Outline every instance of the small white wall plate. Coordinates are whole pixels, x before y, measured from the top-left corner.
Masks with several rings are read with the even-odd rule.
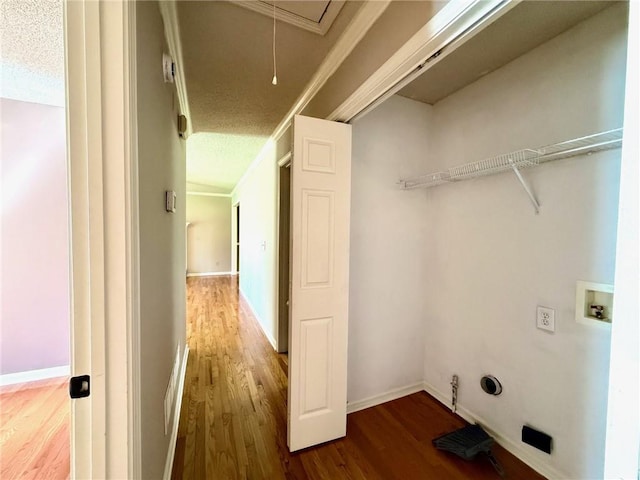
[[[613,317],[613,302],[614,286],[612,285],[581,281],[577,281],[576,286],[576,298],[575,317],[577,322],[589,325],[598,326],[605,328],[610,328]],[[591,307],[594,305],[600,305],[605,308],[602,314],[602,318],[598,318],[595,314],[595,310]]]

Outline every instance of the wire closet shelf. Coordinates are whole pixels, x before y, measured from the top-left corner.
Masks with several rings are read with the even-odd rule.
[[[402,189],[428,188],[448,183],[509,171],[513,171],[529,195],[537,211],[539,206],[519,172],[520,169],[534,167],[542,163],[548,162],[620,147],[622,143],[622,128],[603,132],[558,143],[535,149],[525,149],[474,162],[452,167],[445,171],[435,172],[398,181]]]

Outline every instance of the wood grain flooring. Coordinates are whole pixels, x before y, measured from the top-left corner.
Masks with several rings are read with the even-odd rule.
[[[46,479],[55,480],[70,478],[70,402],[68,394],[68,379],[63,377],[52,379],[0,387],[0,479]]]
[[[187,282],[188,312],[187,336],[190,349],[172,479],[360,479],[364,480],[419,479],[500,479],[485,457],[468,462],[434,448],[430,442],[433,438],[463,426],[465,422],[424,392],[419,393],[348,415],[346,438],[292,454],[288,452],[286,441],[287,415],[287,357],[276,353],[268,342],[246,304],[238,297],[237,277],[190,277]],[[505,478],[523,480],[544,478],[497,445],[493,450],[506,472]]]

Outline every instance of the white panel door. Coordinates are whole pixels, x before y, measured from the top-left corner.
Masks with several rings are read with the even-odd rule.
[[[291,274],[289,360],[288,443],[290,452],[345,436],[346,430],[347,336],[348,330],[350,186],[351,158],[351,125],[299,116],[294,117],[294,140],[291,189]]]

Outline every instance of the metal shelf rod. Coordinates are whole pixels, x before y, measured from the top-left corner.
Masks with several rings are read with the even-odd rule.
[[[534,206],[537,215],[541,206],[520,172],[521,168],[533,167],[541,163],[548,162],[620,147],[622,143],[622,128],[603,132],[558,143],[535,149],[525,149],[479,161],[452,167],[444,171],[433,172],[415,177],[401,180],[398,183],[402,189],[427,188],[477,177],[499,173],[509,170],[513,171],[522,185]]]

